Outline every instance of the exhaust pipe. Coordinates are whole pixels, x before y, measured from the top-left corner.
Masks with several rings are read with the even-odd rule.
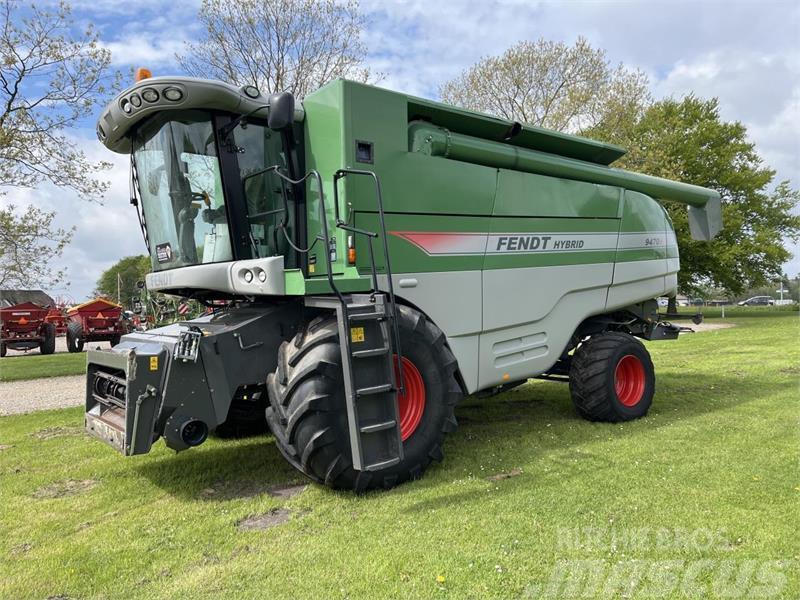
[[[198,446],[207,440],[209,430],[208,425],[203,421],[184,415],[185,416],[170,417],[165,428],[165,436],[167,446],[177,451],[179,451]]]

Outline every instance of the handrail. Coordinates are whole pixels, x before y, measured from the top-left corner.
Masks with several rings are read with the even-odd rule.
[[[388,245],[387,233],[385,223],[385,215],[379,178],[375,172],[366,170],[347,168],[336,170],[333,181],[336,226],[342,229],[367,236],[374,291],[378,291],[377,273],[372,244],[372,239],[378,236],[372,232],[368,232],[349,225],[340,219],[339,210],[338,181],[350,175],[357,175],[371,177],[374,182],[375,186],[385,265],[385,271],[387,278],[393,325],[393,342],[398,379],[398,392],[403,393],[404,388],[397,306],[394,292]]]
[[[329,285],[340,301],[346,313],[346,302],[343,295],[338,289],[335,284],[333,276],[333,268],[330,256],[330,238],[327,223],[327,213],[325,208],[324,195],[322,184],[322,178],[316,169],[309,170],[302,178],[295,180],[281,172],[278,165],[274,165],[262,171],[265,173],[273,170],[281,179],[293,185],[298,185],[304,182],[312,176],[317,180],[319,190],[320,208],[320,214],[322,229],[322,236],[321,240],[325,245],[326,273]],[[301,252],[309,252],[313,246],[313,244],[308,248],[304,249],[294,248]],[[285,228],[283,222],[280,227]]]

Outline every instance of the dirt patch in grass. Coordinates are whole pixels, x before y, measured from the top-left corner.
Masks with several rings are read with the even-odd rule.
[[[10,551],[11,555],[20,555],[25,554],[33,547],[31,543],[26,542],[13,546]]]
[[[524,472],[519,468],[515,468],[507,472],[503,472],[496,474],[488,476],[486,479],[490,481],[499,481],[521,475]]]
[[[65,427],[58,426],[52,427],[45,428],[31,434],[37,439],[42,440],[46,440],[61,437],[82,435],[84,431],[84,427]]]
[[[38,489],[33,495],[34,498],[43,499],[49,499],[56,498],[78,494],[87,491],[99,483],[98,481],[90,479],[84,480],[75,480],[70,479],[46,485]]]
[[[245,531],[263,530],[287,523],[291,516],[291,510],[283,508],[278,508],[263,514],[251,516],[238,521],[236,525],[238,529]]]
[[[11,448],[14,446],[12,445],[8,445],[0,444],[0,451],[6,450]]]
[[[200,491],[200,498],[207,500],[227,500],[252,498],[267,493],[268,485],[262,482],[250,480],[223,480],[217,482],[206,488]]]
[[[305,490],[307,486],[306,484],[299,484],[289,483],[291,484],[286,484],[270,486],[267,490],[267,493],[271,496],[286,499],[292,498]]]
[[[307,485],[293,482],[282,484],[273,484],[252,480],[221,480],[202,490],[199,495],[204,500],[220,500],[224,501],[238,499],[247,499],[266,494],[284,499],[293,497],[303,491]]]

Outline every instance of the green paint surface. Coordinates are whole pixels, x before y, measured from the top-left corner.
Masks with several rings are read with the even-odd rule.
[[[590,140],[527,127],[506,146],[546,155],[548,161],[563,161],[566,179],[487,165],[486,160],[477,158],[473,162],[409,151],[410,138],[424,145],[428,139],[418,140],[408,124],[426,122],[457,135],[474,139],[473,153],[497,147],[508,124],[499,119],[344,80],[336,80],[305,98],[305,167],[320,171],[328,214],[328,229],[335,241],[334,273],[339,281],[366,276],[370,273],[367,238],[355,235],[356,269],[346,269],[348,234],[334,226],[333,174],[341,167],[373,171],[379,178],[388,231],[427,233],[577,232],[650,232],[663,238],[660,246],[649,248],[530,254],[488,255],[432,255],[404,238],[389,234],[388,244],[394,273],[408,273],[583,264],[677,257],[677,248],[665,246],[664,235],[672,229],[661,206],[648,195],[581,179],[580,161],[591,166],[587,174],[603,168],[623,153],[622,149]],[[338,183],[340,217],[350,224],[379,234],[376,188],[371,178],[351,175]],[[321,232],[317,183],[307,184],[309,241]],[[312,254],[316,263],[306,280],[324,280],[326,272],[324,245],[318,241]],[[378,272],[385,270],[380,237],[373,242]],[[359,145],[370,148],[371,156],[362,159],[357,152]],[[613,170],[618,181],[625,181],[625,171]],[[305,287],[307,293],[328,283]],[[659,185],[669,187],[670,182],[658,179]]]

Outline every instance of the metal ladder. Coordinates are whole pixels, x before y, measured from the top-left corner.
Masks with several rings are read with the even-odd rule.
[[[308,306],[334,309],[337,314],[350,442],[354,469],[361,471],[376,471],[390,467],[400,462],[403,456],[398,407],[398,395],[403,389],[403,381],[399,330],[386,233],[385,220],[379,179],[374,172],[352,169],[341,169],[334,174],[335,227],[366,238],[368,243],[372,288],[369,293],[343,295],[337,288],[333,277],[327,217],[319,175],[321,221],[328,281],[336,297],[316,297],[305,300]],[[349,175],[370,177],[374,181],[383,249],[388,293],[379,290],[373,243],[378,233],[357,228],[340,219],[339,207],[338,182]]]
[[[307,299],[307,306],[334,309],[337,315],[344,383],[345,400],[354,469],[361,471],[381,470],[399,463],[403,456],[397,402],[397,384],[392,327],[392,316],[387,294],[381,293],[348,295],[344,304],[333,298],[316,297]]]

